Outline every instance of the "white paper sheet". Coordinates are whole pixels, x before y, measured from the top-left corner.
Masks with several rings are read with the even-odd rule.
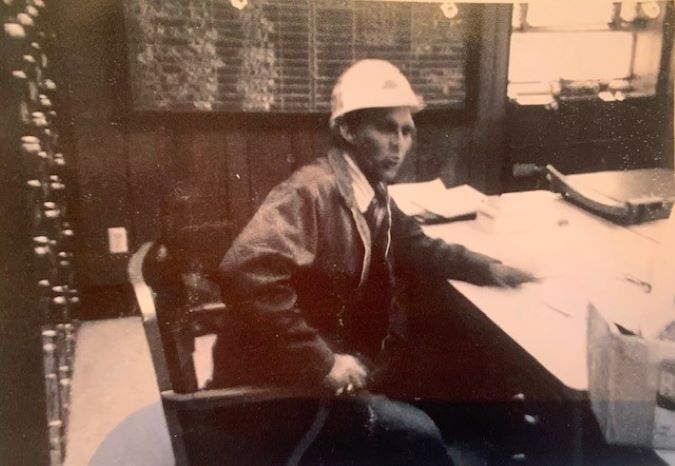
[[[388,189],[391,196],[394,200],[401,211],[407,215],[412,216],[423,214],[424,210],[422,206],[426,199],[442,196],[445,190],[445,187],[440,179],[438,178],[428,182],[412,183],[405,183],[390,185]]]
[[[424,198],[415,199],[413,202],[425,210],[439,216],[450,219],[463,216],[472,213],[476,213],[486,196],[474,188],[467,184],[447,189],[438,195]]]
[[[406,214],[412,216],[423,216],[430,213],[436,216],[451,219],[476,212],[486,196],[468,184],[446,189],[441,180],[437,178],[433,181],[418,183],[407,183],[391,185],[389,191],[399,208]]]

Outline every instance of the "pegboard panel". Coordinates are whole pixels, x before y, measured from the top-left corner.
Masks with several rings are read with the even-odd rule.
[[[467,21],[461,16],[451,20],[444,16],[437,4],[312,0],[252,0],[240,11],[224,0],[125,0],[125,15],[133,104],[136,110],[288,112],[327,112],[330,106],[330,91],[337,77],[351,63],[360,58],[383,58],[395,63],[410,79],[415,90],[422,95],[429,107],[460,109],[464,107],[466,92],[465,82]]]

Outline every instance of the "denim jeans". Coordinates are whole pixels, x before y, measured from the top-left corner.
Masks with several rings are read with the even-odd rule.
[[[362,393],[351,396],[343,396],[334,398],[328,401],[328,414],[318,435],[300,461],[301,465],[349,466],[364,465],[372,466],[383,465],[391,466],[428,465],[451,465],[441,434],[432,420],[422,411],[409,404],[389,399],[385,396],[366,393]]]

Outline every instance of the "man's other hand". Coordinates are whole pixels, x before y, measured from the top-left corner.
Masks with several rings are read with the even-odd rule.
[[[364,388],[366,384],[367,375],[367,370],[357,358],[347,354],[335,354],[335,359],[331,370],[325,380],[326,385],[338,395],[345,393],[350,393]]]
[[[497,286],[511,288],[516,287],[524,283],[529,282],[536,281],[536,278],[530,273],[499,263],[492,263],[489,267],[493,284]]]

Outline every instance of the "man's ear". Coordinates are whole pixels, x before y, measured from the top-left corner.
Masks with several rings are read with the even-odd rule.
[[[342,138],[351,144],[355,143],[354,142],[354,135],[350,129],[346,124],[342,123],[338,124],[338,129]]]

